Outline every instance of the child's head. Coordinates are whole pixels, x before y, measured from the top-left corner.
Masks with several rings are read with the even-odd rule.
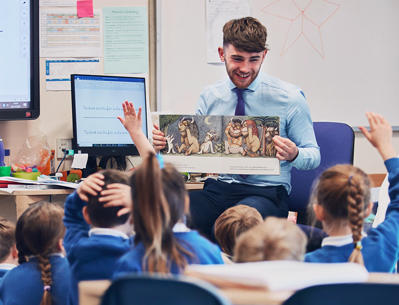
[[[260,223],[264,221],[260,213],[254,208],[244,205],[237,205],[226,210],[217,218],[214,225],[215,237],[223,252],[233,257],[233,252],[236,241],[239,235]]]
[[[58,253],[62,251],[62,240],[65,230],[62,219],[63,217],[63,209],[58,205],[46,202],[40,202],[30,206],[18,219],[16,227],[16,245],[19,252],[19,263],[25,263],[28,256],[36,256],[38,260],[38,264],[41,274],[41,278],[44,288],[44,292],[41,304],[51,304],[50,297],[52,282],[51,267],[49,255],[53,253]]]
[[[173,235],[173,227],[179,221],[183,220],[186,211],[188,207],[188,197],[183,178],[181,174],[170,164],[165,164],[165,167],[161,169],[155,155],[152,152],[148,157],[144,159],[142,164],[137,168],[131,178],[130,183],[132,191],[133,205],[133,218],[136,236],[135,237],[135,243],[142,242],[146,250],[143,265],[143,269],[150,272],[159,272],[164,273],[169,272],[170,268],[169,259],[175,263],[181,270],[186,264],[186,260],[182,253],[190,254],[178,244]]]
[[[361,242],[362,235],[363,219],[369,215],[371,206],[370,201],[370,182],[368,176],[360,169],[351,165],[337,165],[328,169],[322,173],[313,191],[312,196],[313,207],[317,218],[323,223],[323,227],[328,230],[336,230],[345,226],[350,228],[353,237],[354,249],[349,261],[363,264],[363,259],[361,253]]]
[[[306,250],[307,238],[299,227],[283,218],[267,217],[265,221],[244,233],[238,238],[234,251],[234,261],[239,262],[249,262],[271,260],[291,260],[302,261]]]
[[[0,263],[3,263],[10,262],[10,256],[16,256],[17,252],[16,252],[15,229],[15,224],[3,218],[0,218]],[[16,264],[16,259],[15,262]]]
[[[102,196],[99,194],[96,196],[88,196],[89,198],[87,205],[84,209],[83,214],[84,212],[86,218],[94,227],[109,228],[124,224],[127,220],[129,216],[128,213],[117,217],[117,212],[122,208],[121,206],[111,207],[104,207],[105,202],[100,202],[98,199]],[[104,177],[103,182],[104,180],[103,190],[107,189],[107,185],[115,183],[127,184],[129,183],[129,179],[126,173],[117,170],[109,169],[100,172]]]

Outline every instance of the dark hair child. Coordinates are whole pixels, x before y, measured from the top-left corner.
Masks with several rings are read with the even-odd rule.
[[[64,244],[70,264],[73,278],[71,290],[71,297],[73,305],[78,303],[78,295],[77,282],[84,280],[110,279],[114,271],[116,262],[122,255],[128,251],[132,243],[129,236],[132,232],[132,226],[128,219],[130,214],[119,215],[121,211],[122,206],[107,206],[109,197],[122,201],[126,204],[130,204],[130,188],[127,184],[129,179],[126,173],[115,170],[105,170],[91,175],[82,182],[77,191],[69,195],[65,203],[65,211],[64,222],[66,229]],[[102,191],[107,191],[108,195],[103,197]]]
[[[67,304],[67,298],[71,281],[70,270],[68,262],[62,253],[63,251],[62,240],[65,230],[62,220],[63,212],[62,208],[54,204],[46,202],[41,202],[32,205],[21,215],[17,222],[16,229],[16,246],[18,250],[19,260],[20,265],[9,271],[4,277],[0,290],[1,297],[4,304],[17,304],[48,305],[55,304],[60,305]]]

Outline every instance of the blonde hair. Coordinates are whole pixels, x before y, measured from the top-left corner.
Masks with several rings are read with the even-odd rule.
[[[263,221],[261,214],[254,208],[244,205],[238,205],[225,210],[216,220],[214,226],[215,237],[222,250],[228,255],[232,256],[236,240],[242,233],[248,230]]]
[[[361,243],[364,213],[370,202],[370,181],[367,175],[360,169],[351,165],[346,164],[342,164],[331,167],[322,173],[312,193],[312,203],[320,205],[324,208],[326,216],[325,222],[329,225],[334,225],[334,223],[338,223],[342,224],[342,221],[347,221],[351,229],[354,245],[354,249],[347,261],[358,263],[364,265],[363,257],[361,251]]]
[[[302,261],[306,250],[307,238],[305,234],[294,224],[285,219],[273,217],[267,217],[265,221],[244,233],[238,238],[234,252],[234,262],[249,262],[271,260],[291,260]]]

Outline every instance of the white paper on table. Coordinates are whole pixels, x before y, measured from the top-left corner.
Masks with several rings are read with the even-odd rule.
[[[100,10],[94,10],[94,17],[78,18],[76,9],[66,8],[41,8],[40,13],[40,57],[102,57],[101,15]]]
[[[206,24],[207,46],[207,63],[221,63],[218,53],[218,47],[222,46],[223,42],[223,34],[222,30],[225,23],[230,20],[250,16],[250,6],[248,0],[206,0]]]
[[[192,270],[198,278],[202,275],[216,279],[223,280],[228,282],[258,287],[264,287],[272,291],[287,290],[298,290],[314,285],[338,283],[364,282],[368,280],[368,273],[364,266],[353,263],[310,263],[290,261],[262,261],[264,262],[246,263],[241,263],[225,265],[191,265],[186,268],[189,275]]]
[[[62,90],[67,91],[71,90],[71,86],[70,77],[71,74],[101,74],[100,58],[62,58],[52,59],[48,58],[45,63],[46,65],[46,90]]]

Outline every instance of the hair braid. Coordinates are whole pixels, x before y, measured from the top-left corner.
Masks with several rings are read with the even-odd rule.
[[[39,266],[41,274],[41,279],[43,283],[44,290],[42,299],[40,305],[51,305],[52,303],[50,290],[52,285],[51,266],[50,261],[48,256],[38,255]]]
[[[350,176],[348,180],[349,188],[347,199],[348,205],[348,218],[350,227],[351,227],[354,246],[354,249],[349,258],[348,262],[354,262],[359,264],[364,265],[363,257],[361,251],[362,246],[361,245],[363,222],[363,200],[362,191],[360,188],[359,183],[357,183],[353,176]]]

